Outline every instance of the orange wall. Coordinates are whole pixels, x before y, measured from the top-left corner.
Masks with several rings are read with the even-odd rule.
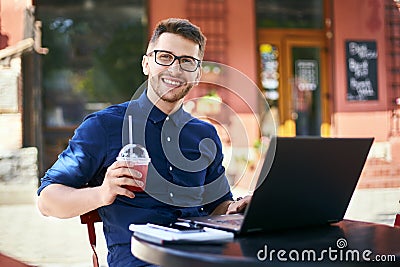
[[[239,5],[237,0],[227,0],[228,6],[227,16],[228,32],[228,45],[227,49],[228,53],[228,60],[227,64],[237,69],[247,75],[252,81],[257,82],[257,51],[256,41],[255,8],[253,0],[241,0]]]
[[[334,82],[335,112],[352,111],[382,111],[387,109],[386,73],[385,44],[385,24],[384,17],[385,13],[384,6],[384,1],[378,0],[333,0],[333,11],[334,17],[333,21],[334,35]],[[377,43],[378,57],[377,61],[378,67],[378,101],[358,102],[350,102],[346,101],[346,92],[347,88],[346,79],[345,42],[347,39],[354,40],[375,40]]]
[[[228,39],[226,48],[227,60],[223,63],[232,67],[241,72],[253,82],[257,82],[257,56],[256,37],[255,14],[254,0],[241,0],[239,5],[237,0],[225,0],[227,12],[221,15],[226,16],[227,23],[226,34]],[[150,34],[156,24],[159,20],[171,17],[177,17],[186,18],[185,4],[185,0],[150,0],[148,3],[148,10],[149,28]],[[247,86],[238,86],[243,78],[230,77],[230,82],[235,85],[235,88],[241,88],[242,91],[237,93],[249,96],[250,90]],[[253,96],[246,98],[251,106],[256,106],[257,100],[257,94],[250,94]],[[244,108],[242,112],[246,112]]]
[[[226,0],[227,8],[226,14],[220,14],[227,16],[227,29],[228,44],[226,48],[227,50],[227,60],[226,64],[237,69],[247,75],[251,80],[255,81],[257,80],[256,55],[257,50],[256,43],[256,37],[255,14],[254,0],[241,0],[239,5],[237,0]],[[172,0],[168,1],[162,0],[150,0],[148,3],[148,10],[149,28],[150,34],[156,24],[159,20],[171,17],[177,17],[186,18],[185,5],[185,0]]]
[[[8,39],[7,44],[8,46],[13,45],[20,41],[24,38],[24,24],[25,10],[32,5],[31,1],[25,0],[1,0],[0,6],[1,10],[1,29],[2,41],[4,37]]]
[[[384,1],[378,0],[334,0],[333,3],[334,54],[334,79],[334,113],[332,117],[332,132],[333,136],[362,137],[371,136],[375,137],[375,141],[387,141],[390,129],[390,111],[387,111],[387,96],[385,36],[385,18]],[[378,56],[377,60],[378,70],[378,101],[358,101],[350,102],[346,100],[347,85],[345,51],[345,40],[375,40],[377,44]]]
[[[368,113],[362,112],[342,112],[334,114],[333,118],[334,122],[334,129],[331,135],[338,137],[375,137],[375,141],[379,142],[383,142],[388,141],[390,128],[390,112],[384,111],[373,111]]]
[[[152,31],[157,23],[161,20],[172,17],[183,18],[187,18],[185,14],[185,0],[172,0],[168,1],[162,0],[147,0],[148,8],[148,18],[149,32],[149,36],[151,35]]]
[[[228,95],[222,96],[226,102],[235,112],[241,119],[245,120],[247,138],[243,138],[243,142],[249,141],[245,145],[252,144],[259,134],[257,125],[253,117],[249,113],[248,105],[256,111],[258,107],[257,98],[258,89],[256,88],[257,74],[257,55],[256,36],[255,11],[254,0],[225,0],[226,8],[226,13],[220,15],[226,18],[226,34],[227,38],[226,53],[226,62],[221,62],[238,71],[228,71],[227,77],[228,81],[225,85],[240,96],[245,96],[246,106],[242,100],[232,98]],[[150,0],[148,3],[148,22],[150,34],[156,24],[159,20],[171,17],[176,17],[187,18],[185,9],[186,5],[184,0]]]
[[[257,81],[257,57],[256,30],[255,5],[253,0],[242,0],[239,5],[237,0],[228,0],[227,20],[228,24],[227,35],[228,39],[227,54],[227,62],[226,64],[241,72],[256,84]],[[245,80],[240,81],[245,77],[240,77],[231,77],[231,81],[235,88],[241,88],[240,90],[236,90],[240,96],[246,96],[246,101],[252,108],[257,107],[257,100],[258,94],[252,90],[255,86],[251,88]],[[242,108],[242,112],[246,112],[246,110]],[[243,87],[239,85],[243,83]]]

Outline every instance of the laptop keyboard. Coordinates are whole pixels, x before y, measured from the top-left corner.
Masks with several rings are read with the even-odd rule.
[[[220,219],[217,219],[213,221],[220,224],[231,225],[238,226],[242,226],[241,225],[243,221],[242,219],[230,219],[224,220]]]

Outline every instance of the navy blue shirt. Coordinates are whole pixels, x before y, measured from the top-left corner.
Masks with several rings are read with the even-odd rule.
[[[144,93],[136,100],[113,106],[89,115],[77,129],[67,148],[60,154],[58,159],[42,179],[38,194],[49,184],[61,184],[76,188],[88,186],[97,186],[101,184],[107,169],[115,160],[120,150],[129,140],[127,115],[131,115],[133,120],[133,142],[143,145],[148,151],[151,161],[149,168],[146,187],[146,192],[140,193],[136,192],[133,199],[122,196],[118,196],[113,204],[99,208],[99,213],[102,219],[107,246],[111,247],[130,243],[131,234],[128,228],[131,223],[140,224],[150,222],[160,224],[167,224],[175,220],[179,217],[198,216],[207,215],[221,203],[232,198],[222,162],[223,158],[221,142],[214,127],[210,124],[193,117],[181,108],[169,117],[152,104]]]

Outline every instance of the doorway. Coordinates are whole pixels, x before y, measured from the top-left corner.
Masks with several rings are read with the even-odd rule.
[[[267,100],[277,125],[277,133],[281,136],[298,136],[302,135],[323,136],[330,136],[330,120],[329,81],[330,73],[328,67],[329,56],[328,52],[329,44],[330,18],[330,0],[297,1],[291,0],[257,0],[257,36],[259,52],[259,74],[260,80],[259,85]],[[262,135],[270,135],[267,130]],[[272,129],[266,126],[262,129]]]
[[[275,120],[278,125],[278,135],[283,136],[297,136],[302,135],[325,136],[329,136],[330,121],[329,116],[329,97],[327,73],[327,47],[325,37],[320,31],[306,30],[275,30],[263,29],[258,31],[258,43],[260,55],[260,87],[262,88],[272,110],[275,110]]]

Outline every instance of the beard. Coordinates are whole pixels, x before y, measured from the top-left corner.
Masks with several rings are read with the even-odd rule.
[[[159,98],[161,100],[170,103],[174,103],[184,98],[194,86],[196,84],[193,82],[187,82],[179,86],[175,87],[167,87],[162,80],[161,75],[156,75],[151,78],[151,82],[150,82],[152,89],[156,94]]]

